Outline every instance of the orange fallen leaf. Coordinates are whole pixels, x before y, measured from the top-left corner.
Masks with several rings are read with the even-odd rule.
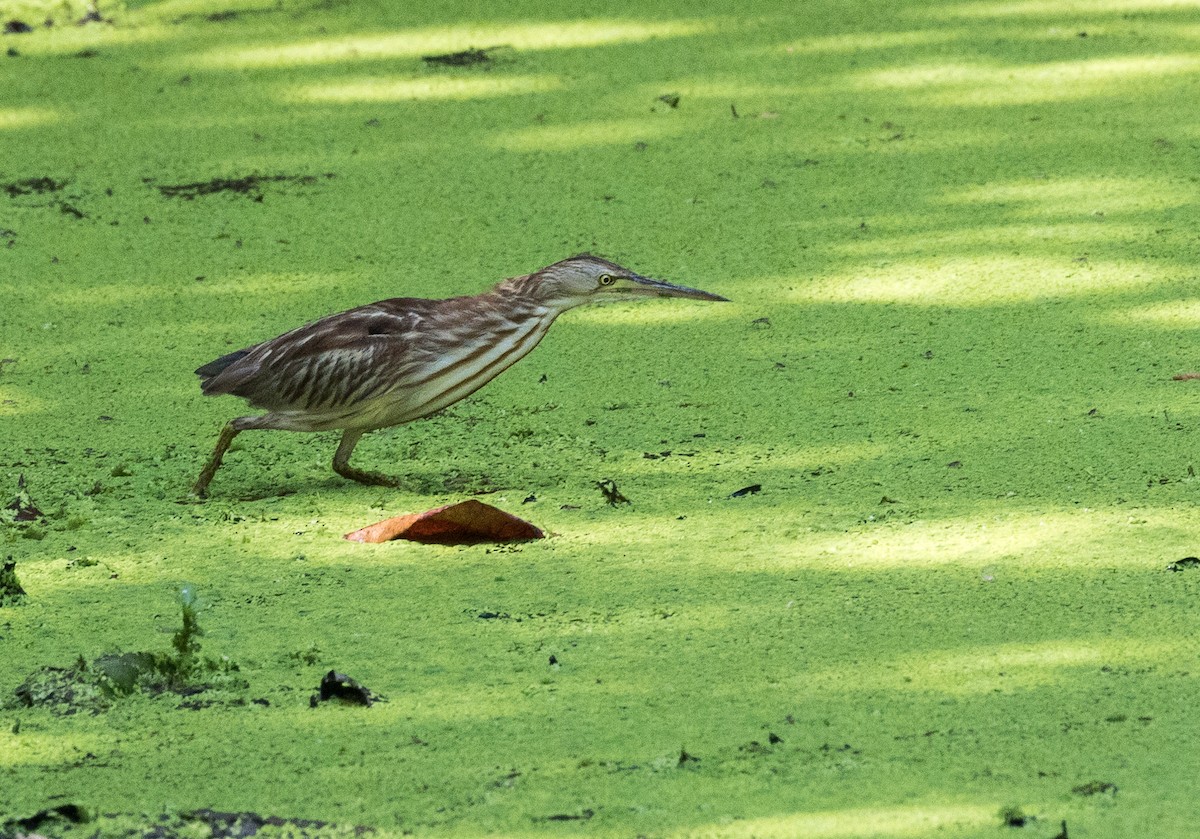
[[[401,538],[424,543],[449,544],[474,544],[484,542],[518,541],[543,538],[545,534],[532,524],[492,506],[472,499],[419,513],[393,517],[346,534],[344,538],[352,541],[378,543]]]

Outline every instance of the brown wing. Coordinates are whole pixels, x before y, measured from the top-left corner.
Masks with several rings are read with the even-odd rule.
[[[410,333],[431,311],[432,301],[408,298],[395,298],[335,314],[293,330],[268,341],[218,358],[194,371],[202,378],[201,387],[206,396],[230,394],[247,399],[253,406],[272,411],[321,411],[355,404],[395,385],[406,374],[406,358],[412,360]]]

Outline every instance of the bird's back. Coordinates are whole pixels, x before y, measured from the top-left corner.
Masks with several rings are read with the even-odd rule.
[[[280,417],[279,427],[306,430],[385,427],[429,415],[474,392],[532,349],[554,318],[510,318],[493,291],[476,297],[441,300],[393,298],[326,317],[259,344],[230,353],[197,368],[205,395],[233,394]]]

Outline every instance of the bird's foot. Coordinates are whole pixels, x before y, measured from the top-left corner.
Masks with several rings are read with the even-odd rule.
[[[339,466],[335,464],[334,470],[343,477],[365,485],[395,488],[399,487],[403,484],[399,478],[376,472],[362,470],[346,465]]]
[[[208,499],[208,487],[215,469],[210,472],[207,468],[190,490],[189,497],[194,500],[202,501]]]

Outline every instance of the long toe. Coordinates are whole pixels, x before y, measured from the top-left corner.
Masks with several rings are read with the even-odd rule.
[[[402,482],[399,478],[375,472],[361,470],[347,466],[340,468],[335,468],[336,472],[343,477],[367,485],[397,488],[401,486]]]

